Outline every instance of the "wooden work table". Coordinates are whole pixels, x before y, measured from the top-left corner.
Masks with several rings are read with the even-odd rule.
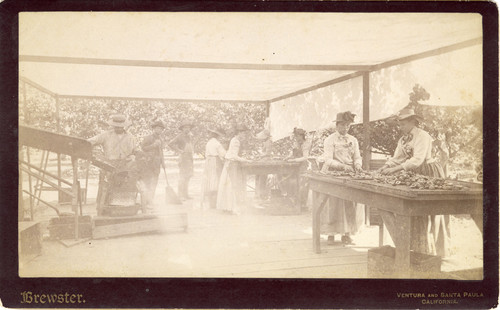
[[[309,185],[313,195],[313,212],[312,216],[313,236],[313,248],[316,253],[320,253],[320,242],[321,212],[330,196],[365,204],[371,207],[377,208],[394,242],[396,250],[395,266],[399,276],[403,278],[410,277],[410,259],[411,217],[416,216],[461,214],[470,214],[481,232],[483,227],[483,191],[482,184],[478,184],[454,181],[468,188],[460,190],[434,190],[414,189],[401,185],[396,186],[380,183],[374,180],[356,180],[349,177],[340,177],[309,172],[303,175],[309,179]]]
[[[261,160],[249,162],[245,162],[241,163],[243,178],[246,182],[248,175],[262,176],[271,174],[288,175],[296,181],[297,188],[299,188],[300,168],[301,163],[297,162],[290,162],[282,160],[273,160]],[[296,202],[296,207],[298,212],[300,213],[300,205]],[[256,185],[256,195],[259,190]]]

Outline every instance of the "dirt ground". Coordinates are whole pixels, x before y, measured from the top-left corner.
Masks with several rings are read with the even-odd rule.
[[[378,247],[378,227],[366,227],[354,236],[355,245],[346,247],[326,245],[326,235],[322,235],[322,254],[314,254],[312,248],[311,211],[289,216],[274,216],[266,214],[256,203],[246,213],[237,216],[207,209],[207,204],[201,205],[201,183],[204,161],[195,161],[195,175],[190,182],[190,194],[195,198],[185,203],[189,226],[187,232],[180,230],[166,230],[161,233],[140,234],[97,240],[87,240],[67,248],[58,241],[48,240],[48,232],[44,230],[43,254],[20,265],[20,277],[27,277],[290,277],[307,278],[311,277],[354,278],[366,278],[366,254],[369,248]],[[452,216],[451,221],[451,256],[443,260],[442,271],[451,271],[483,267],[482,235],[469,216]],[[91,178],[88,187],[88,205],[84,206],[84,214],[95,215],[95,198],[97,190],[97,178]],[[156,212],[161,215],[165,207],[165,177],[161,173],[155,198]],[[57,216],[52,209],[39,205],[34,216],[46,227],[49,218]],[[167,172],[171,186],[177,191],[177,168],[174,161],[169,161]],[[47,192],[42,195],[46,200],[54,201],[58,198],[54,192]],[[387,232],[384,244],[393,244]]]

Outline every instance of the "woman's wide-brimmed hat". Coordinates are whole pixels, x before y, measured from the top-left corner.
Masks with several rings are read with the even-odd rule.
[[[220,136],[221,136],[225,135],[224,131],[222,129],[218,128],[207,128],[208,131],[216,134]]]
[[[128,121],[126,116],[122,114],[114,114],[116,115],[112,115],[110,120],[108,122],[109,125],[115,127],[123,127],[121,128],[127,127],[131,124],[130,121]]]
[[[424,120],[423,117],[415,113],[414,109],[408,108],[404,108],[398,112],[397,116],[396,116],[398,120],[402,120],[410,118],[414,118],[418,121],[421,122]]]
[[[342,122],[346,122],[353,123],[356,115],[350,112],[351,111],[345,111],[347,112],[342,112],[337,114],[337,117],[335,121],[333,122],[337,123]]]
[[[165,125],[164,124],[161,120],[156,120],[158,121],[153,122],[151,126],[153,128],[157,127],[161,127],[161,128],[165,129]]]
[[[179,129],[181,129],[185,127],[190,127],[190,128],[194,127],[193,123],[191,121],[187,120],[184,121],[183,120],[179,126]]]

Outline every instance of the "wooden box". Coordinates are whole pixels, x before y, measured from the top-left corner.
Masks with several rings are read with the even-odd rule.
[[[62,217],[53,218],[50,220],[48,228],[51,238],[56,239],[71,239],[75,238],[75,220],[74,216],[60,216]],[[79,238],[87,238],[92,236],[92,224],[90,216],[78,216],[79,223]]]
[[[36,256],[41,254],[42,248],[42,238],[41,233],[40,226],[39,222],[25,221],[20,222],[18,227],[19,255],[20,260],[28,259]]]
[[[390,246],[385,246],[376,248],[368,250],[368,278],[395,278],[397,275],[395,269],[395,248]],[[425,254],[414,252],[410,252],[410,274],[412,278],[432,278],[441,272],[441,258],[438,256]]]

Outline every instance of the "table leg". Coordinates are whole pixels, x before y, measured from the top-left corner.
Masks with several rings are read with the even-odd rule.
[[[471,214],[471,216],[474,221],[476,225],[479,229],[482,234],[483,234],[483,214]]]
[[[297,214],[300,214],[301,212],[301,201],[302,197],[301,197],[300,178],[300,174],[298,170],[296,170],[295,174],[296,184],[295,203]]]
[[[411,216],[404,216],[396,215],[396,225],[398,225],[400,231],[397,239],[396,250],[395,264],[396,270],[396,276],[400,278],[410,278],[410,244],[411,222]]]
[[[411,217],[409,216],[398,215],[384,210],[379,210],[380,214],[394,242],[395,246],[395,263],[396,277],[401,278],[410,278],[410,251]]]
[[[241,169],[243,185],[242,183],[243,188],[241,188],[241,194],[244,196],[240,198],[243,203],[244,210],[246,213],[249,209],[249,200],[247,196],[247,187],[248,175],[245,169]]]
[[[318,192],[313,191],[313,210],[312,214],[313,244],[313,249],[315,253],[319,254],[321,253],[320,244],[320,240],[321,218],[321,212],[325,205],[328,200],[329,196]]]

